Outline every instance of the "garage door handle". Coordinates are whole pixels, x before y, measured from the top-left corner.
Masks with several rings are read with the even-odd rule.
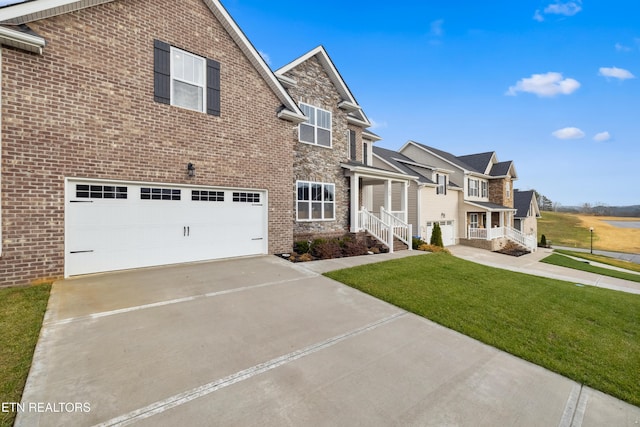
[[[187,228],[187,236],[190,236],[190,227],[189,226],[185,227]]]
[[[186,226],[184,226],[183,229],[183,236],[186,236]]]

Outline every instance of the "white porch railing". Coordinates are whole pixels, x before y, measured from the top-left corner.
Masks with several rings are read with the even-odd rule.
[[[506,227],[506,237],[520,244],[533,251],[537,250],[537,242],[535,237],[530,235],[525,235],[520,231],[510,227]]]
[[[393,251],[393,234],[391,231],[391,227],[376,216],[368,211],[363,207],[359,214],[360,227],[368,232],[377,239],[387,245],[391,254]]]
[[[412,225],[407,223],[401,219],[399,214],[405,217],[407,213],[395,211],[388,211],[383,207],[381,207],[381,217],[382,221],[390,225],[393,232],[393,235],[406,244],[409,250],[412,250]]]
[[[536,250],[537,246],[536,237],[525,235],[520,231],[510,227],[504,226],[506,227],[496,227],[487,229],[483,228],[475,228],[469,227],[468,232],[468,239],[490,240],[505,237],[527,248],[532,251]]]
[[[405,223],[407,223],[407,213],[404,211],[388,211],[386,212],[397,218]]]

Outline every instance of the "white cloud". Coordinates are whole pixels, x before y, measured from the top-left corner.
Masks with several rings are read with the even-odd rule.
[[[632,48],[623,45],[619,43],[616,43],[615,46],[616,51],[623,52],[627,52],[632,50]]]
[[[574,127],[568,127],[566,128],[560,129],[553,132],[552,133],[553,136],[559,139],[565,140],[572,139],[580,139],[586,136],[584,132],[578,128]]]
[[[593,137],[594,140],[598,142],[602,142],[607,141],[611,139],[611,136],[609,132],[607,131],[603,132],[601,132],[597,134]]]
[[[439,20],[432,21],[430,24],[431,29],[431,33],[430,33],[432,36],[441,37],[444,33],[443,27],[444,21],[443,19],[437,19]]]
[[[533,93],[540,97],[552,97],[560,94],[567,95],[572,93],[580,87],[580,84],[577,80],[569,78],[564,79],[561,73],[553,72],[549,72],[545,74],[534,74],[530,77],[521,79],[513,86],[509,87],[506,95],[515,96],[519,92]]]
[[[554,14],[568,16],[572,16],[576,14],[582,10],[582,0],[578,0],[574,1],[563,2],[559,1],[554,4],[548,5],[544,10],[544,14]]]
[[[258,52],[259,54],[265,62],[269,65],[271,65],[271,61],[270,56],[266,53],[262,51],[259,50]]]
[[[374,130],[388,127],[388,123],[386,121],[380,122],[370,118],[371,126],[370,128]]]
[[[622,80],[631,79],[636,77],[630,72],[628,70],[615,67],[601,67],[599,70],[599,75],[606,77],[615,78]]]
[[[533,19],[539,22],[543,22],[544,21],[544,17],[543,16],[540,12],[540,10],[536,10],[534,14]]]

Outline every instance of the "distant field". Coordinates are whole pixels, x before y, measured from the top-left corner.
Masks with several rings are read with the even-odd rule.
[[[594,227],[593,244],[595,249],[634,253],[640,253],[640,229],[616,227],[604,221],[640,221],[640,218],[603,217],[564,213],[546,212],[546,210],[538,221],[538,242],[542,234],[555,245],[576,248],[590,248],[590,227]]]

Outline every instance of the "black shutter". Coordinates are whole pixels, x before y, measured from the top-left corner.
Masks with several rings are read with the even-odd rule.
[[[436,195],[441,194],[440,191],[440,185],[439,178],[439,174],[436,174]]]
[[[444,175],[444,195],[448,194],[447,193],[447,177],[448,176]]]
[[[356,161],[357,157],[356,154],[356,134],[354,130],[349,130],[349,134],[350,152],[350,159],[354,161]]]
[[[158,40],[154,40],[154,101],[170,105],[170,45]]]
[[[363,150],[363,163],[366,165],[368,165],[368,143],[364,143],[362,144]]]
[[[220,63],[214,60],[207,59],[207,114],[216,116],[220,116],[221,112],[220,97]]]

